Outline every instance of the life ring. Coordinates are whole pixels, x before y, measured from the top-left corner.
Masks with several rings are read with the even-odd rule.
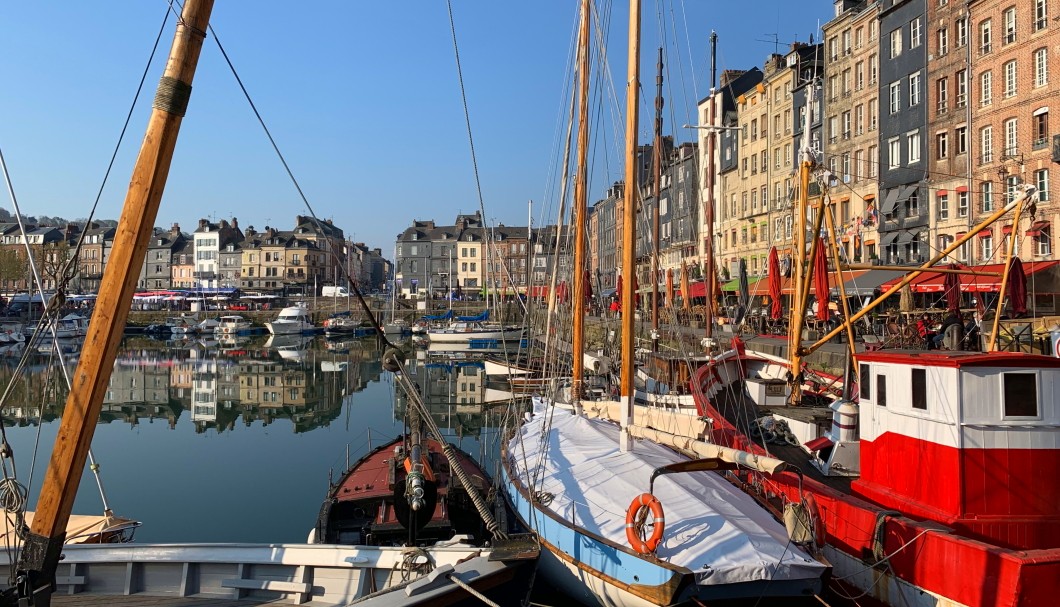
[[[626,531],[627,539],[632,549],[641,554],[651,554],[655,552],[662,539],[665,525],[664,511],[661,502],[653,495],[649,493],[642,493],[634,499],[627,510],[626,523]],[[653,531],[651,536],[645,540],[641,538],[639,528],[644,524],[644,517],[642,513],[645,508],[649,509],[653,518]]]

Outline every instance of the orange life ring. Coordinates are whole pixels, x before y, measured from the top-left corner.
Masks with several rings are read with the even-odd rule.
[[[627,539],[632,549],[641,554],[650,554],[655,552],[662,539],[665,525],[664,511],[661,502],[653,495],[649,493],[643,493],[634,499],[627,510],[626,523],[626,531]],[[652,515],[654,524],[652,535],[646,540],[642,540],[637,530],[636,522],[644,508],[649,509]]]

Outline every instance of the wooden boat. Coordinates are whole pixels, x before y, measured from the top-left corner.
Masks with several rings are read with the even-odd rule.
[[[408,497],[412,481],[418,480],[412,473],[411,448],[403,436],[376,448],[352,465],[331,488],[320,512],[313,541],[317,543],[333,543],[349,545],[429,545],[450,540],[457,535],[476,539],[479,544],[486,536],[485,528],[466,491],[451,474],[440,443],[434,440],[426,440],[421,455],[420,490],[423,503],[415,512],[410,506]],[[474,489],[483,493],[488,492],[488,477],[469,455],[458,451],[461,463],[478,484]]]

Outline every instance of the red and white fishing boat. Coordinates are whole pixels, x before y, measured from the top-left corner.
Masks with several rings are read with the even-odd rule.
[[[800,360],[833,335],[807,347],[795,328],[796,353],[790,364],[749,352],[737,337],[731,350],[698,369],[691,383],[699,418],[707,420],[706,434],[717,444],[781,459],[798,468],[771,475],[745,471],[736,474],[747,490],[759,492],[778,506],[801,502],[813,523],[815,540],[834,567],[833,588],[839,596],[871,597],[890,605],[1038,606],[1054,604],[1060,569],[1060,358],[1018,352],[882,351],[857,353],[857,377],[844,399],[824,396],[795,407],[791,389],[805,386]],[[763,416],[771,416],[773,426],[790,428],[790,445],[764,440]],[[985,222],[990,223],[1015,207],[1014,225],[1018,225],[1023,202],[1033,199],[1033,187]],[[919,268],[879,298],[889,296],[921,272]],[[996,322],[986,349],[991,351],[998,331]],[[870,310],[874,302],[847,321],[853,323]],[[801,326],[800,311],[794,310],[792,327]]]

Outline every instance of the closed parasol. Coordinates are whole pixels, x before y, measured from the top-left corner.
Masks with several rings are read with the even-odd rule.
[[[1027,312],[1026,299],[1026,275],[1021,260],[1014,256],[1011,260],[1009,266],[1009,275],[1007,289],[1007,295],[1009,299],[1009,305],[1012,316],[1017,317],[1024,316]]]
[[[818,238],[814,259],[814,274],[813,281],[818,303],[817,308],[816,317],[818,320],[825,321],[829,319],[830,310],[827,304],[829,297],[829,291],[828,268],[825,248],[825,244],[821,238]]]
[[[684,260],[682,260],[680,280],[682,297],[682,303],[685,310],[690,310],[691,306],[690,300],[691,299],[689,279],[687,266]]]
[[[955,313],[959,313],[961,300],[959,275],[954,273],[946,273],[944,277],[944,285],[943,289],[946,303],[947,310]],[[955,269],[959,267],[955,264],[951,264],[948,268]]]
[[[768,263],[768,294],[771,300],[770,307],[770,318],[773,320],[778,320],[782,318],[783,312],[781,301],[782,285],[782,278],[780,269],[778,253],[775,247],[772,247],[769,252]]]
[[[671,306],[673,305],[674,295],[674,280],[673,273],[672,269],[666,269],[666,305]]]

